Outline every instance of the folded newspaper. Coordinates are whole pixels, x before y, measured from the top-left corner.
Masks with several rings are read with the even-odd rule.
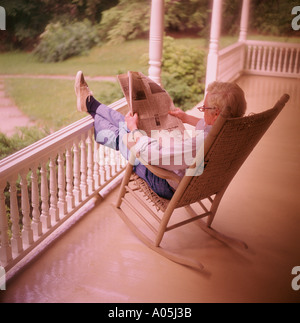
[[[118,75],[119,82],[132,114],[138,113],[139,122],[138,127],[142,130],[146,132],[147,136],[152,137],[156,130],[161,130],[170,131],[179,130],[182,135],[185,129],[181,120],[169,114],[168,111],[175,110],[174,104],[169,94],[159,85],[148,77],[141,73],[129,71],[127,74],[122,74]]]

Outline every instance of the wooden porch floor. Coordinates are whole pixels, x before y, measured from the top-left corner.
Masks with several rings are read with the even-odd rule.
[[[201,231],[192,223],[174,232],[167,233],[166,238],[175,243],[182,252],[199,259],[205,265],[205,270],[201,272],[173,263],[144,246],[131,232],[113,210],[110,204],[115,202],[118,187],[97,203],[77,222],[54,242],[38,257],[7,283],[6,291],[0,291],[0,302],[194,302],[300,302],[300,292],[292,289],[292,268],[300,264],[300,80],[280,78],[249,76],[244,76],[237,81],[245,91],[248,104],[248,113],[261,111],[271,107],[283,93],[289,93],[292,98],[243,166],[229,187],[221,203],[213,226],[221,232],[244,240],[249,246],[249,250],[244,252],[233,249],[215,240]]]

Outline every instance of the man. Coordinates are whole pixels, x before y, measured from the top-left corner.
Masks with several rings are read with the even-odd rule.
[[[166,169],[171,170],[181,177],[184,175],[185,170],[192,162],[193,157],[216,120],[224,108],[230,107],[231,113],[231,117],[238,117],[243,116],[246,110],[246,103],[243,91],[237,84],[231,83],[214,82],[208,86],[206,95],[203,106],[198,108],[202,112],[204,112],[204,118],[198,118],[187,114],[179,108],[168,113],[182,120],[182,122],[195,126],[196,134],[190,138],[177,138],[167,145],[162,145],[160,140],[148,137],[138,128],[138,114],[133,115],[129,111],[125,117],[118,112],[97,101],[93,96],[84,78],[83,74],[80,70],[76,75],[75,84],[75,93],[77,97],[77,109],[80,111],[86,111],[94,118],[95,140],[101,144],[120,151],[124,157],[128,158],[128,149],[124,142],[134,144],[136,153],[150,164],[153,164]],[[156,176],[144,165],[136,161],[133,170],[137,175],[146,181],[153,191],[163,198],[171,199],[176,188],[176,184]],[[162,163],[167,158],[168,163]],[[181,160],[180,164],[177,160]]]

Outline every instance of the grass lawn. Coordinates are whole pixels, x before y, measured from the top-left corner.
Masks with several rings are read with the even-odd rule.
[[[139,70],[146,73],[148,68],[147,61],[140,59],[144,55],[148,53],[148,41],[144,40],[136,40],[134,41],[130,41],[120,45],[104,45],[100,47],[95,47],[86,55],[74,57],[62,62],[52,63],[45,63],[39,62],[35,56],[30,53],[18,52],[11,52],[0,54],[0,58],[1,74],[38,74],[61,75],[75,75],[78,70],[83,70],[87,76],[103,76],[114,75],[131,70]]]
[[[147,74],[148,70],[148,59],[149,41],[145,39],[143,40],[132,40],[118,45],[106,44],[100,47],[95,47],[86,55],[70,58],[63,62],[51,63],[45,63],[39,62],[35,56],[30,53],[18,52],[10,52],[0,54],[0,58],[1,74],[35,74],[58,75],[75,75],[78,70],[83,70],[87,76],[108,76],[115,75],[126,72],[129,70],[137,70]],[[208,40],[201,38],[180,38],[175,41],[180,45],[184,45],[188,47],[194,47],[207,50],[208,46]],[[224,47],[236,41],[237,37],[222,37],[220,47]]]
[[[5,85],[7,94],[13,98],[17,106],[39,126],[54,131],[59,129],[85,116],[85,113],[81,113],[76,110],[76,99],[74,91],[74,82],[66,80],[28,79],[12,79],[5,79]],[[96,98],[101,98],[101,103],[109,104],[122,97],[122,93],[118,84],[109,82],[97,82],[93,81],[88,83]]]
[[[15,52],[1,53],[0,58],[1,74],[34,74],[65,75],[75,75],[78,70],[83,70],[87,76],[101,76],[114,75],[125,72],[129,70],[137,70],[147,74],[148,68],[148,62],[146,58],[148,53],[149,43],[147,39],[136,40],[128,41],[122,44],[116,45],[106,44],[100,47],[93,48],[87,55],[75,57],[62,62],[54,63],[43,63],[38,61],[31,53]],[[208,50],[208,39],[200,38],[177,38],[176,43],[191,47]],[[249,36],[248,39],[253,39],[288,42],[299,42],[299,38],[274,37],[256,36]],[[223,48],[237,41],[237,37],[231,36],[225,36],[220,38],[220,48]]]

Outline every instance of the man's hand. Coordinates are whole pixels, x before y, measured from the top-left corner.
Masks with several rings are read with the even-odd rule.
[[[125,121],[127,125],[127,127],[130,131],[130,133],[125,134],[122,139],[128,149],[131,149],[136,143],[139,139],[139,138],[143,136],[143,133],[139,131],[133,136],[131,133],[133,131],[137,129],[138,129],[138,115],[136,112],[133,116],[130,110],[125,116]]]
[[[126,115],[125,117],[125,121],[127,125],[127,128],[131,131],[136,130],[134,129],[138,129],[138,115],[136,112],[133,116],[130,110]]]
[[[187,116],[185,112],[179,108],[174,109],[176,110],[172,110],[168,112],[171,115],[176,117],[182,121],[184,123],[186,122],[186,118]]]
[[[196,126],[200,118],[198,118],[194,116],[188,114],[179,108],[174,109],[176,110],[170,111],[168,112],[169,114],[178,118],[184,123],[191,124],[189,125]]]

